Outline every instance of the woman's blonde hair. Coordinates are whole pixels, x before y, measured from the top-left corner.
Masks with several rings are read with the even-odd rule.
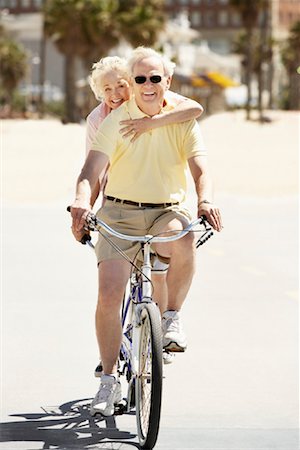
[[[116,56],[109,56],[99,60],[98,62],[93,64],[91,73],[88,80],[91,88],[97,100],[101,100],[103,95],[102,89],[101,88],[101,84],[102,78],[107,72],[114,71],[118,72],[125,79],[129,82],[130,80],[130,76],[128,72],[128,69],[126,60]]]
[[[133,74],[133,69],[135,64],[140,61],[146,58],[150,57],[154,57],[158,58],[162,62],[164,69],[164,74],[169,77],[173,75],[176,64],[164,55],[158,52],[151,48],[147,47],[140,46],[133,50],[132,54],[128,60],[128,69],[131,75]]]

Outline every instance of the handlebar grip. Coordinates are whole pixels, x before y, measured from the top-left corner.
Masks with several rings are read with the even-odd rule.
[[[85,234],[82,238],[80,242],[82,243],[80,244],[87,245],[85,244],[89,241],[91,241],[91,236],[89,234]]]
[[[82,243],[80,244],[86,245],[88,241],[89,243],[91,240],[91,236],[89,234],[85,234],[85,236],[84,234],[80,241]],[[71,212],[71,206],[68,206],[67,209],[68,212]]]

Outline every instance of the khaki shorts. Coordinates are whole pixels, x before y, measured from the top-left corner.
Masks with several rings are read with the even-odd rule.
[[[117,203],[106,200],[105,204],[96,214],[98,218],[102,220],[113,229],[117,231],[125,234],[142,236],[147,234],[156,235],[162,231],[170,221],[177,218],[182,220],[183,218],[188,224],[192,220],[190,212],[180,205],[175,205],[164,208],[142,208],[130,205]],[[104,260],[117,259],[122,259],[122,257],[103,236],[99,235],[98,242],[96,243],[95,250],[98,264]],[[128,241],[111,236],[104,232],[105,235],[122,249],[130,259],[136,258],[140,261],[142,261],[141,243]],[[166,258],[159,258],[166,262]]]

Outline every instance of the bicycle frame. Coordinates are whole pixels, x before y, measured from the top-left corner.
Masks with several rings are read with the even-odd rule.
[[[183,230],[171,236],[154,236],[150,235],[138,236],[127,235],[116,231],[104,222],[96,217],[93,213],[89,213],[86,220],[89,231],[99,231],[103,228],[110,235],[117,237],[117,238],[141,243],[143,250],[143,264],[141,270],[141,279],[142,290],[138,289],[138,284],[136,287],[138,296],[134,299],[132,298],[128,300],[128,304],[122,318],[123,329],[130,308],[132,332],[132,337],[130,341],[129,336],[129,330],[125,330],[123,334],[126,338],[122,348],[124,360],[131,361],[133,366],[129,368],[136,377],[137,373],[137,358],[138,350],[133,343],[138,342],[137,335],[140,322],[141,303],[152,302],[151,293],[151,273],[150,248],[152,243],[171,242],[181,238],[191,231],[197,231],[193,229],[199,224],[204,227],[203,233],[195,244],[197,248],[209,239],[213,234],[212,229],[203,216],[193,221]],[[88,235],[81,242],[85,244],[87,243],[93,247],[90,241],[90,236]]]
[[[150,248],[152,243],[158,243],[174,241],[184,236],[191,231],[201,231],[202,235],[196,244],[197,248],[205,242],[214,233],[203,217],[191,223],[184,229],[171,236],[133,236],[120,233],[114,230],[104,222],[100,220],[93,214],[89,213],[86,219],[89,231],[98,231],[101,235],[103,228],[108,234],[117,238],[141,243],[143,253],[143,263],[140,270],[114,242],[110,241],[111,245],[126,259],[135,267],[130,280],[130,292],[128,298],[124,297],[122,311],[122,324],[123,332],[119,360],[119,373],[126,376],[128,384],[127,399],[127,409],[124,403],[115,406],[120,413],[136,408],[136,414],[137,428],[140,445],[143,450],[155,447],[159,429],[161,411],[162,385],[163,372],[162,367],[163,355],[161,329],[161,320],[158,308],[152,300],[152,293]],[[81,241],[84,244],[88,244],[93,248],[89,235],[85,235]],[[201,230],[195,230],[194,227],[199,224],[203,226]]]
[[[150,235],[144,236],[148,241],[142,244],[143,250],[143,263],[141,270],[140,279],[138,279],[135,272],[131,276],[135,279],[130,281],[132,286],[127,300],[124,299],[122,311],[122,317],[123,337],[120,351],[121,357],[125,365],[122,372],[124,374],[126,366],[131,375],[128,380],[127,406],[128,412],[130,409],[130,401],[132,385],[139,374],[138,371],[138,349],[141,315],[143,304],[152,302],[152,298],[151,271],[152,267],[150,257],[151,238],[154,237]]]

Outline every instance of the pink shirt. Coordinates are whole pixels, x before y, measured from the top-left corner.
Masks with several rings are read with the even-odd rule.
[[[98,128],[103,121],[111,111],[111,108],[107,106],[105,102],[101,102],[97,107],[93,109],[89,115],[88,115],[86,120],[87,124],[86,139],[86,157],[91,149],[91,145],[93,142]]]

